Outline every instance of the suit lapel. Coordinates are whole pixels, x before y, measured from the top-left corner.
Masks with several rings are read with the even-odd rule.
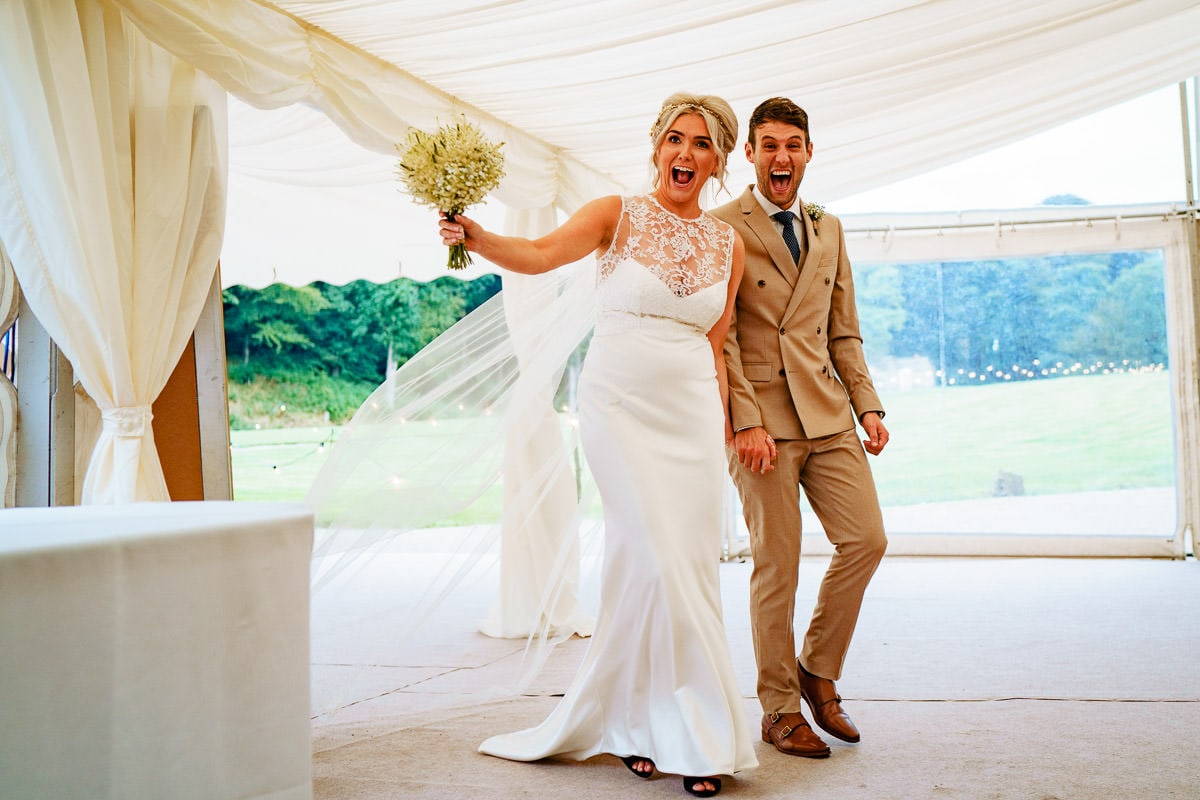
[[[822,248],[821,240],[816,233],[812,219],[803,210],[803,205],[802,201],[798,204],[801,209],[800,216],[805,232],[805,242],[807,246],[802,249],[799,277],[794,286],[793,293],[783,315],[781,322],[785,322],[795,313],[812,284],[818,269]],[[808,265],[809,260],[812,264]]]
[[[740,199],[742,212],[745,216],[747,227],[763,244],[774,265],[784,277],[790,286],[795,286],[800,273],[798,267],[792,260],[790,252],[772,221],[754,196],[751,190],[747,189]]]

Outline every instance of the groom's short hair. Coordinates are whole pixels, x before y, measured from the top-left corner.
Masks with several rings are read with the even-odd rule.
[[[749,120],[748,139],[751,145],[755,144],[756,132],[757,128],[768,121],[773,121],[796,126],[804,131],[806,139],[811,143],[811,136],[809,130],[808,115],[803,109],[787,98],[779,97],[774,97],[761,102],[754,110]]]

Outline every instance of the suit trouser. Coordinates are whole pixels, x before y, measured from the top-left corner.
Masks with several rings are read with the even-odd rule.
[[[750,581],[750,619],[758,671],[758,695],[764,712],[799,712],[801,700],[796,662],[794,619],[801,541],[799,490],[801,486],[835,550],[821,584],[799,658],[809,672],[833,680],[839,679],[867,586],[887,547],[876,489],[864,451],[855,429],[819,439],[777,440],[776,468],[765,475],[748,471],[731,451],[729,466],[740,496],[750,535],[753,569]]]

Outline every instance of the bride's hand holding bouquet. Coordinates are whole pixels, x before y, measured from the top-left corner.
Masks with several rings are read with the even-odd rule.
[[[397,171],[398,177],[415,200],[440,210],[448,220],[460,222],[466,228],[475,224],[464,218],[455,219],[470,206],[478,203],[497,186],[504,175],[502,145],[491,142],[479,128],[464,119],[442,126],[433,135],[410,127],[405,143],[397,148],[401,153]],[[465,268],[473,262],[465,244],[466,232],[456,243],[448,240],[443,230],[443,239],[450,245],[448,268],[455,271]]]

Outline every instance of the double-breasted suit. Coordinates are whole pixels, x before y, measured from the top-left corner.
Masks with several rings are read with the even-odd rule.
[[[839,678],[866,587],[887,546],[873,478],[854,424],[867,411],[884,412],[864,360],[850,264],[839,219],[827,213],[816,222],[795,203],[802,226],[800,262],[795,264],[778,228],[749,188],[741,196],[712,212],[737,230],[745,243],[745,270],[738,292],[733,324],[725,345],[732,422],[735,431],[761,426],[774,438],[778,452],[775,469],[764,474],[748,470],[730,453],[730,469],[741,498],[751,540],[754,569],[751,580],[751,621],[759,672],[758,693],[765,712],[793,712],[801,710],[793,625],[801,538],[799,491],[801,487],[835,549],[798,657],[808,671],[833,681]]]

